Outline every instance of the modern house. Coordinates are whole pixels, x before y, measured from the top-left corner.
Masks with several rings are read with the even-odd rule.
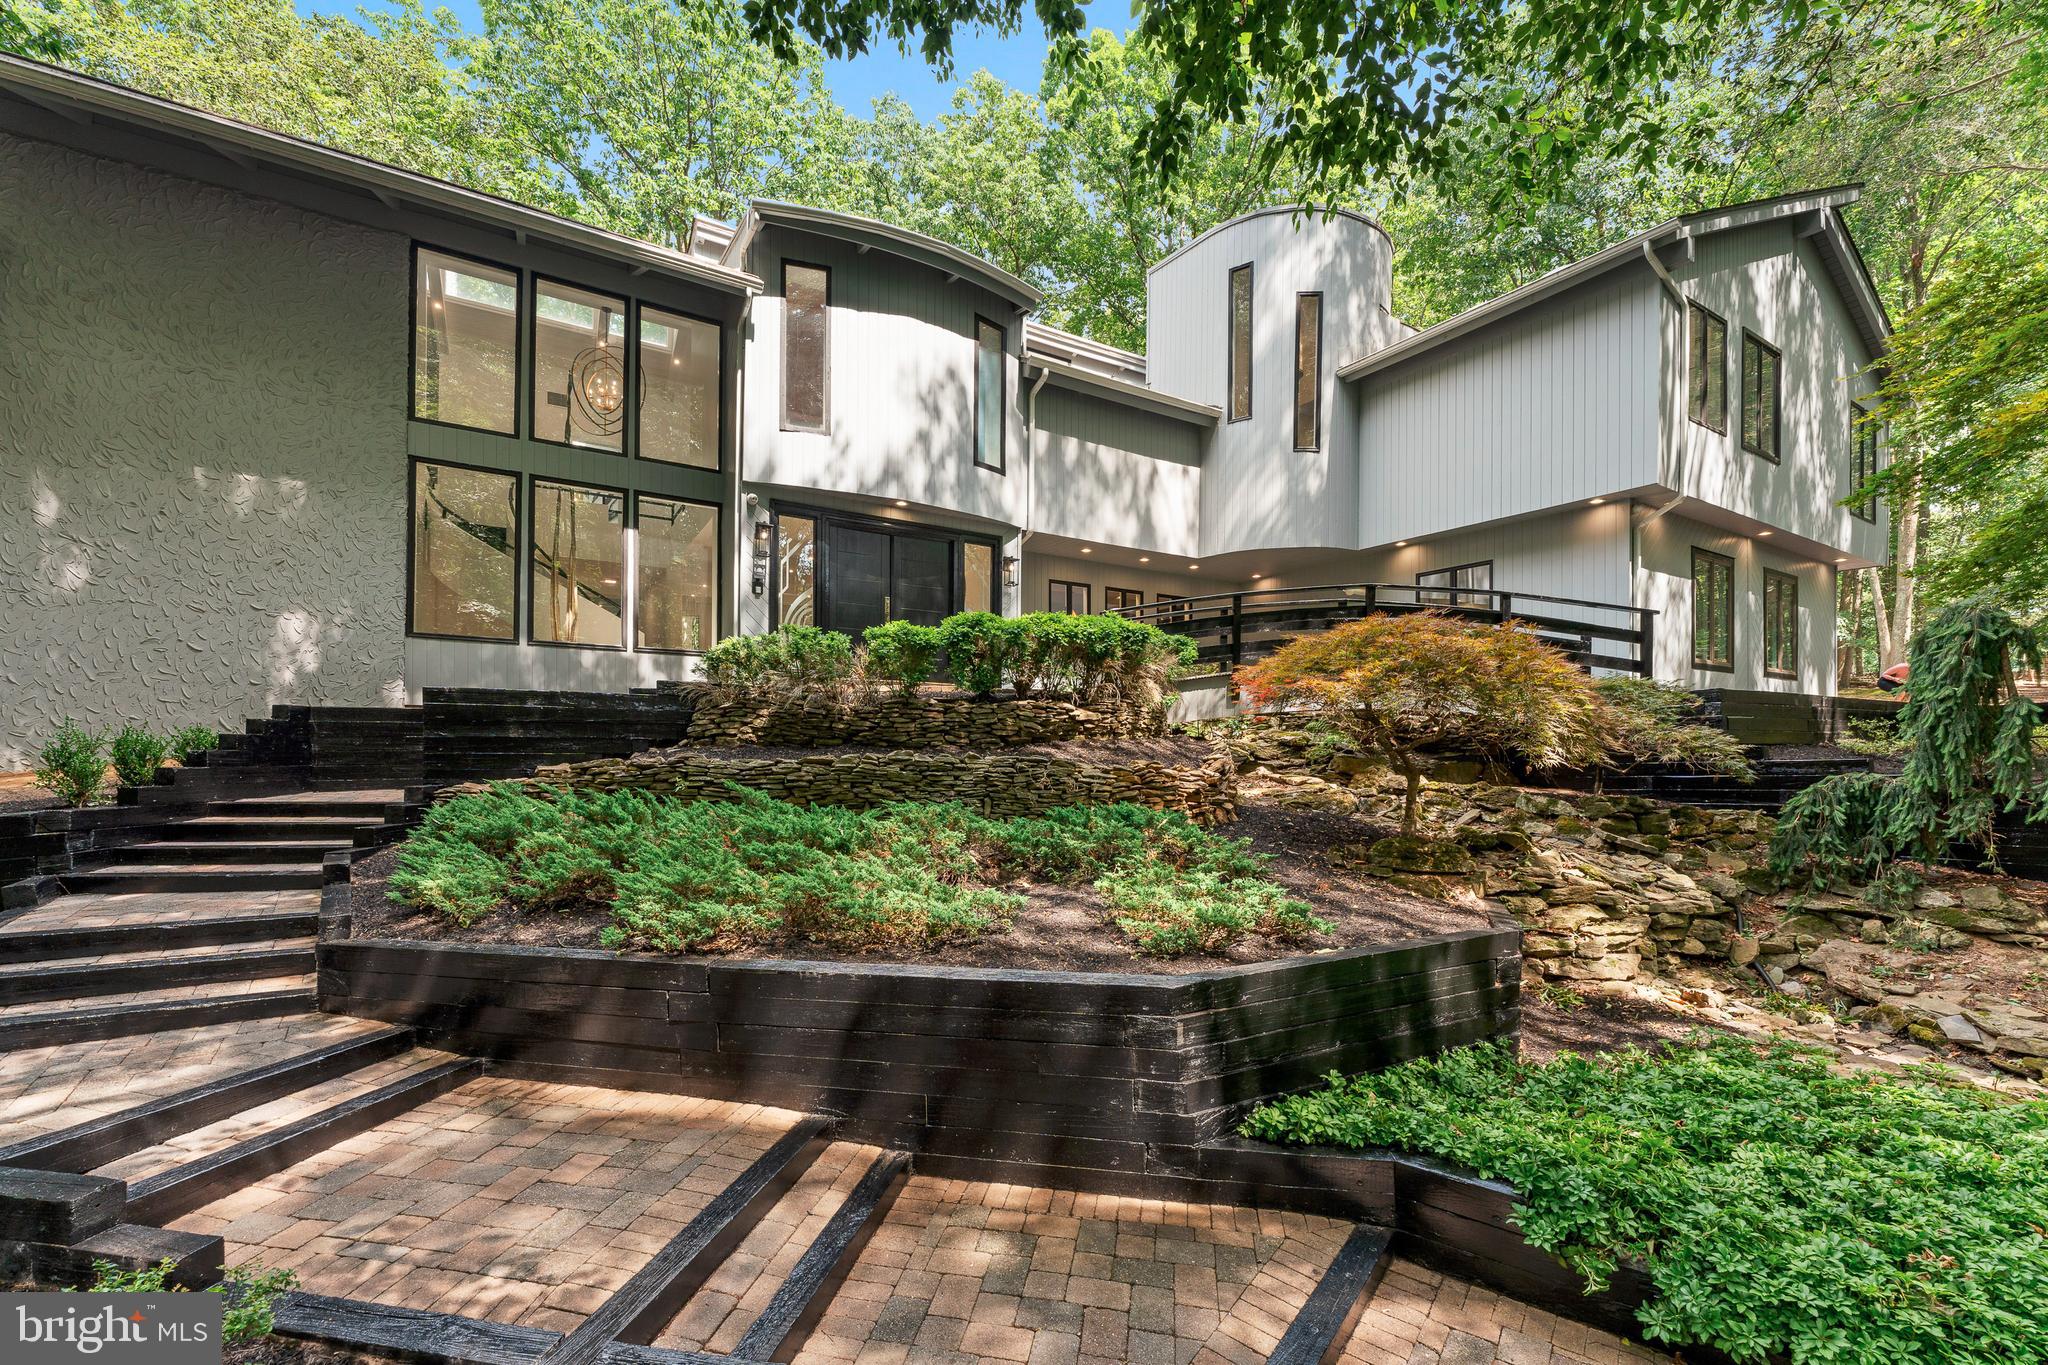
[[[1854,189],[1820,191],[1680,217],[1419,333],[1392,316],[1389,236],[1365,216],[1274,207],[1222,223],[1150,270],[1146,353],[1128,353],[1038,324],[1031,285],[938,239],[842,213],[761,201],[736,224],[699,220],[685,250],[668,249],[46,66],[0,57],[0,768],[17,765],[57,721],[231,722],[281,701],[396,705],[438,686],[619,690],[689,674],[695,653],[723,635],[804,620],[844,630],[965,610],[1138,610],[1240,650],[1262,603],[1445,605],[1532,618],[1591,662],[1699,686],[1831,693],[1837,574],[1880,562],[1888,540],[1883,508],[1842,503],[1882,457],[1875,431],[1855,423],[1888,322],[1840,216]]]

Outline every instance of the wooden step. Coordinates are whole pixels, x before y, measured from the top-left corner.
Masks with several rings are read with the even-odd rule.
[[[14,964],[0,969],[0,1006],[62,1001],[190,985],[246,981],[313,972],[316,964],[314,938],[271,942],[259,947],[167,955],[151,953],[113,954],[108,961],[85,964],[69,962]]]
[[[1319,1365],[1336,1360],[1363,1310],[1387,1270],[1392,1230],[1362,1223],[1353,1230],[1267,1360],[1269,1365]]]
[[[309,909],[145,923],[0,932],[0,965],[61,960],[137,951],[203,947],[309,937],[318,931],[318,911]]]
[[[275,989],[227,990],[184,998],[48,1010],[36,1009],[0,1011],[0,1050],[16,1050],[168,1031],[250,1019],[276,1017],[311,1012],[317,1007],[317,993],[310,975],[299,985]]]
[[[108,865],[64,874],[61,882],[67,891],[79,893],[103,893],[317,889],[326,883],[325,872],[320,864],[262,863],[238,864],[177,864],[153,863]]]

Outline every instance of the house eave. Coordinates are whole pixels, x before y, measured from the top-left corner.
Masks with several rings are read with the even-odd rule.
[[[955,278],[966,279],[1005,299],[1024,312],[1034,311],[1043,299],[1040,291],[1017,276],[937,238],[854,214],[773,200],[754,200],[726,248],[723,257],[729,268],[744,257],[762,226],[773,225],[794,228],[880,250],[941,271]]]

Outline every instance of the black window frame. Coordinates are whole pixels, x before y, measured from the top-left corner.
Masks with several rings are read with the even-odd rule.
[[[1727,433],[1728,388],[1726,382],[1728,361],[1726,319],[1697,301],[1687,300],[1687,404],[1689,421],[1724,437]],[[1693,401],[1694,376],[1705,370],[1706,354],[1711,349],[1702,342],[1695,355],[1692,325],[1695,316],[1706,319],[1710,325],[1720,327],[1722,342],[1722,358],[1720,368],[1720,402],[1717,421],[1709,421],[1703,411],[1711,392],[1711,383],[1702,386],[1698,406]]]
[[[832,370],[832,350],[830,332],[830,314],[833,307],[833,271],[830,266],[793,257],[783,257],[780,263],[780,286],[783,309],[779,363],[781,388],[778,397],[779,430],[807,434],[830,435],[832,416],[831,388]],[[825,322],[820,367],[820,423],[815,426],[791,422],[789,401],[790,331],[788,324],[788,276],[791,266],[823,273]]]
[[[1228,424],[1251,420],[1254,412],[1255,338],[1255,275],[1253,262],[1246,262],[1229,269],[1226,293],[1226,417]],[[1238,413],[1235,408],[1238,372],[1235,299],[1237,277],[1244,275],[1247,305],[1244,353],[1244,412]]]
[[[632,458],[662,468],[722,474],[725,470],[724,449],[727,437],[727,411],[724,404],[729,348],[729,329],[716,318],[634,296],[631,301],[628,335],[633,386],[629,393],[628,436],[626,453]],[[649,306],[666,315],[713,326],[718,338],[717,368],[714,383],[714,400],[717,416],[714,466],[694,465],[644,456],[641,446],[641,419],[644,400],[644,366],[640,361],[642,312]]]
[[[1734,558],[1694,545],[1691,549],[1692,621],[1692,665],[1696,670],[1733,673],[1737,651],[1735,624],[1735,605],[1736,587]],[[1727,656],[1725,660],[1710,660],[1702,656],[1699,626],[1700,618],[1699,598],[1702,560],[1725,569],[1728,584],[1723,615],[1727,642]]]
[[[1852,403],[1851,429],[1852,489],[1861,488],[1879,472],[1881,461],[1881,425],[1870,419],[1872,410],[1860,403]],[[1849,505],[1852,515],[1872,525],[1878,520],[1879,500],[1875,495]],[[1868,444],[1868,465],[1865,461],[1866,440]]]
[[[1746,327],[1742,331],[1742,348],[1738,371],[1738,385],[1741,401],[1738,405],[1741,415],[1740,443],[1743,450],[1775,464],[1782,464],[1783,366],[1782,352]],[[1770,446],[1768,451],[1751,442],[1748,419],[1748,358],[1752,348],[1771,357],[1772,391]],[[1762,367],[1759,359],[1759,378]]]
[[[541,445],[621,459],[629,457],[633,451],[638,402],[637,327],[637,298],[626,295],[529,270],[523,313],[523,345],[521,358],[524,381],[522,403],[529,428],[526,439]],[[623,305],[624,331],[622,338],[624,391],[619,450],[613,451],[602,447],[542,437],[532,420],[538,380],[538,294],[543,283],[591,294],[617,298]]]
[[[409,240],[411,273],[408,282],[408,341],[405,410],[407,421],[461,431],[476,432],[503,439],[518,440],[525,434],[524,391],[523,370],[531,369],[526,356],[526,304],[529,270],[418,239]],[[513,428],[510,432],[423,416],[417,413],[419,257],[423,250],[514,275],[515,290],[512,398]]]
[[[523,642],[522,631],[525,624],[522,541],[528,530],[526,479],[517,471],[463,463],[444,459],[416,455],[409,457],[407,467],[407,515],[405,589],[405,636],[411,638],[497,646],[516,646]],[[415,596],[418,468],[421,464],[511,479],[514,493],[512,634],[507,638],[464,635],[416,630],[415,624]]]
[[[970,432],[974,467],[1006,475],[1009,386],[1008,381],[1008,327],[978,313],[975,317],[974,351],[973,422]],[[978,426],[982,412],[981,331],[985,327],[993,329],[997,337],[998,370],[1001,393],[997,414],[995,442],[996,460],[992,464],[981,458]]]
[[[629,528],[633,533],[631,614],[626,618],[631,624],[624,632],[633,653],[679,656],[702,655],[710,646],[694,649],[675,649],[640,645],[634,637],[638,630],[642,597],[639,573],[642,561],[639,542],[641,503],[645,498],[705,508],[713,511],[718,543],[713,558],[712,606],[713,646],[725,638],[722,621],[723,595],[728,556],[726,550],[727,525],[722,505],[700,499],[634,488],[628,498]]]
[[[1294,392],[1292,401],[1294,449],[1301,452],[1313,452],[1322,450],[1322,434],[1321,374],[1324,349],[1324,297],[1322,291],[1302,291],[1297,293],[1297,311],[1295,331]],[[1315,299],[1315,371],[1311,388],[1311,400],[1313,433],[1309,445],[1301,442],[1301,412],[1300,393],[1304,370],[1302,354],[1302,304],[1307,299]]]
[[[1091,584],[1085,581],[1052,579],[1048,578],[1047,611],[1078,615],[1092,614],[1092,593]],[[1067,601],[1065,606],[1056,607],[1052,605],[1052,592],[1057,589],[1067,589]],[[1074,611],[1072,603],[1073,593],[1077,588],[1082,595],[1084,607],[1080,612]]]
[[[632,570],[626,563],[624,532],[631,528],[630,518],[637,512],[632,499],[635,490],[550,474],[534,473],[525,477],[525,513],[522,531],[526,547],[524,569],[527,580],[525,622],[525,643],[536,647],[591,650],[622,653],[629,652],[631,614],[624,609],[629,588],[637,599],[637,586],[627,581]],[[536,544],[537,486],[543,482],[578,489],[619,495],[622,508],[621,643],[614,645],[540,639],[534,628],[535,594],[531,591],[532,553]],[[630,603],[637,610],[637,600]]]
[[[1418,571],[1415,576],[1418,603],[1425,605],[1456,606],[1469,606],[1475,604],[1458,601],[1459,594],[1480,594],[1484,600],[1476,605],[1489,608],[1495,600],[1492,584],[1494,562],[1491,558]],[[1484,589],[1459,585],[1454,582],[1441,586],[1423,583],[1425,578],[1441,574],[1455,575],[1460,572],[1481,567],[1488,569],[1488,587]],[[1439,603],[1421,603],[1424,592],[1444,595],[1447,600]]]
[[[1141,607],[1145,605],[1145,595],[1141,590],[1104,585],[1104,612],[1109,613],[1128,608]],[[1125,599],[1112,603],[1112,595]]]
[[[1799,580],[1795,575],[1771,568],[1763,568],[1763,626],[1764,636],[1763,671],[1766,677],[1796,679],[1799,673],[1798,620]],[[1778,637],[1789,652],[1790,663],[1782,668],[1774,664],[1773,637]],[[1774,588],[1778,599],[1778,612],[1773,611]]]

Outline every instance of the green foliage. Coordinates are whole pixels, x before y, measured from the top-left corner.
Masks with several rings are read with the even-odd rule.
[[[168,743],[170,756],[182,764],[187,763],[198,754],[216,749],[220,744],[220,735],[209,726],[195,724],[179,728],[169,738]]]
[[[2042,708],[2016,690],[2014,669],[2040,667],[2043,645],[2040,633],[1984,599],[1971,599],[1946,607],[1914,640],[1909,660],[1910,695],[1896,722],[1909,754],[1898,777],[1854,773],[1830,778],[1797,794],[1781,811],[1772,842],[1771,867],[1783,878],[1870,880],[1881,877],[1901,858],[1940,856],[1955,844],[1973,844],[1992,852],[1992,826],[1998,814],[2031,805],[2030,819],[2048,818],[2048,782],[2033,744],[2044,719]]]
[[[1281,1142],[1394,1147],[1452,1161],[1518,1190],[1520,1228],[1531,1243],[1559,1255],[1597,1289],[1623,1264],[1641,1264],[1655,1291],[1640,1316],[1649,1339],[1717,1347],[1741,1362],[1788,1359],[1801,1365],[1999,1365],[2048,1357],[2048,1254],[2048,1103],[2016,1103],[1976,1087],[1942,1084],[1926,1073],[1903,1079],[1834,1073],[1825,1054],[1723,1038],[1698,1045],[1521,1063],[1507,1046],[1487,1045],[1410,1063],[1258,1109],[1244,1127],[1249,1135]]]
[[[227,1268],[221,1281],[204,1291],[222,1294],[228,1301],[223,1305],[222,1346],[232,1347],[265,1337],[272,1331],[275,1297],[297,1287],[296,1273],[287,1269],[265,1270],[259,1261]],[[153,1265],[128,1270],[106,1260],[94,1261],[95,1279],[88,1293],[148,1293],[185,1292],[183,1287],[169,1283],[176,1266],[167,1258]]]
[[[69,806],[80,807],[90,804],[98,798],[105,785],[108,737],[104,731],[89,731],[67,717],[39,752],[33,772],[36,783]]]
[[[1110,902],[1112,922],[1144,951],[1161,955],[1220,950],[1249,932],[1294,940],[1328,927],[1260,875],[1264,863],[1239,841],[1207,833],[1184,816],[1128,805],[1057,809],[1035,818],[992,819],[957,804],[898,804],[869,811],[797,806],[738,789],[730,801],[682,802],[637,792],[581,792],[503,784],[435,804],[400,851],[391,896],[467,925],[500,908],[525,912],[608,904],[613,918],[606,940],[667,951],[728,950],[750,943],[811,942],[846,949],[928,946],[983,934],[1006,923],[1021,902],[1005,886],[1019,878],[1094,887]]]
[[[786,625],[766,634],[729,636],[704,653],[702,664],[703,678],[714,686],[740,692],[766,691],[783,693],[836,691],[854,675],[854,653],[850,636],[812,626]]]
[[[1679,685],[1632,677],[1602,679],[1594,687],[1606,709],[1600,729],[1611,755],[1624,762],[1651,762],[1679,764],[1748,781],[1755,776],[1744,745],[1725,730],[1701,722],[1697,717],[1703,704],[1691,691]]]
[[[938,628],[948,668],[957,686],[984,699],[991,698],[1013,672],[1021,642],[1014,620],[988,612],[969,612],[947,617]]]
[[[936,671],[942,647],[940,629],[906,621],[892,621],[866,629],[863,633],[868,669],[875,676],[896,681],[903,692],[912,693]]]
[[[1847,718],[1836,741],[1838,746],[1852,753],[1873,757],[1892,757],[1905,753],[1911,745],[1901,735],[1896,717]]]
[[[169,753],[170,743],[168,739],[140,726],[130,724],[124,726],[112,740],[110,754],[112,765],[121,784],[140,787],[151,784]]]

